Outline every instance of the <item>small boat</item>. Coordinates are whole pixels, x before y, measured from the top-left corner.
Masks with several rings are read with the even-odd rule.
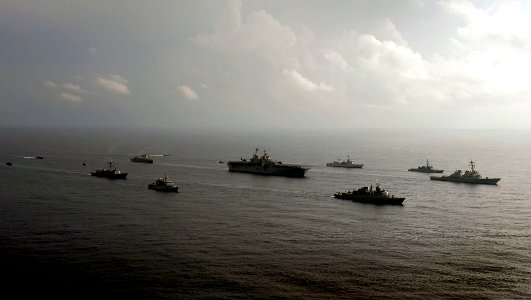
[[[350,200],[358,202],[369,203],[380,205],[386,204],[397,205],[401,205],[406,198],[400,197],[396,197],[393,195],[391,195],[377,184],[374,191],[371,184],[370,188],[367,187],[363,187],[356,190],[344,192],[338,192],[334,194],[334,197],[339,199]]]
[[[87,166],[87,163],[85,161],[81,164],[84,166]]]
[[[44,157],[39,155],[38,155],[34,158],[36,159],[40,159],[40,160],[44,159]]]
[[[152,189],[157,191],[166,192],[178,192],[178,188],[172,181],[167,178],[166,174],[165,173],[164,177],[159,178],[154,182],[150,184],[148,184],[148,189]]]
[[[224,163],[221,159],[220,161],[219,159],[218,164],[223,164]]]
[[[13,163],[9,162],[4,163],[8,166],[12,166],[12,164]]]
[[[108,169],[104,168],[98,169],[94,172],[91,173],[91,176],[102,177],[110,179],[126,179],[126,177],[128,173],[123,173],[117,169],[113,162],[111,162],[113,161],[109,162],[109,167]]]

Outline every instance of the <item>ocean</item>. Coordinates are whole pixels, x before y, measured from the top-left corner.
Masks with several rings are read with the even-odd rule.
[[[356,130],[336,132],[222,132],[216,133],[169,130],[81,129],[24,129],[4,128],[0,133],[0,251],[2,294],[21,298],[49,296],[68,299],[111,297],[127,299],[267,298],[322,299],[432,299],[436,298],[497,299],[531,299],[531,184],[531,131],[451,130]],[[267,150],[272,158],[288,163],[299,163],[311,167],[305,178],[270,177],[228,172],[226,161],[250,157],[256,147]],[[482,176],[503,178],[496,186],[430,181],[428,174],[405,171],[424,164],[427,158],[447,175],[457,169],[468,169],[468,161],[473,160]],[[377,184],[396,196],[406,197],[403,206],[378,206],[334,199],[333,193]],[[110,180],[89,176],[90,172],[105,166],[111,159],[120,170],[129,174],[126,180]],[[147,185],[165,174],[179,186],[179,194],[160,193],[147,189]],[[326,168],[326,163],[348,155],[355,162],[364,164],[363,169]],[[142,153],[156,154],[154,164],[132,163],[129,158]],[[43,160],[33,159],[42,154]]]

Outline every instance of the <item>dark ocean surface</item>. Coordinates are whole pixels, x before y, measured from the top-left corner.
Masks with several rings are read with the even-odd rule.
[[[0,265],[3,299],[51,296],[70,299],[111,297],[131,299],[244,298],[330,298],[431,299],[436,298],[531,299],[531,131],[391,131],[379,130],[318,133],[241,133],[197,134],[150,130],[22,129],[5,128],[0,133]],[[251,156],[255,147],[266,148],[272,158],[288,163],[300,163],[312,167],[305,178],[268,177],[228,172],[225,162]],[[426,157],[447,175],[457,169],[466,169],[471,157],[476,163],[476,168],[483,176],[503,178],[496,186],[472,185],[430,181],[429,175],[405,171],[425,163]],[[333,193],[371,185],[378,183],[393,195],[407,197],[403,206],[378,206],[333,199]],[[129,173],[127,180],[109,180],[88,176],[90,172],[105,165],[108,160],[115,161],[119,169]],[[148,184],[166,173],[180,188],[178,194],[165,194],[146,189]],[[325,163],[348,155],[356,162],[365,164],[363,169],[326,168]],[[170,155],[156,157],[153,165],[129,162],[132,156],[144,153]],[[31,159],[37,155],[44,155],[44,160]]]

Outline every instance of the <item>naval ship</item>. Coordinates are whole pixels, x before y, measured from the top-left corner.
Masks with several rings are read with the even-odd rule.
[[[339,159],[336,161],[335,161],[325,164],[329,167],[333,167],[352,168],[362,168],[363,166],[363,164],[355,164],[350,158],[348,154],[347,156],[347,160],[345,161]]]
[[[230,161],[227,163],[230,172],[240,172],[264,175],[268,175],[292,177],[304,177],[309,168],[294,164],[284,164],[280,161],[275,161],[271,159],[265,150],[263,151],[263,155],[259,157],[258,153],[259,149],[257,147],[253,156],[249,160],[241,158],[241,161]]]
[[[154,182],[150,184],[148,184],[148,189],[152,189],[156,191],[167,192],[178,192],[178,188],[172,181],[167,178],[166,174],[162,177],[158,179]]]
[[[401,205],[406,198],[401,198],[391,195],[377,184],[373,191],[372,184],[370,188],[366,187],[363,187],[353,191],[343,192],[338,192],[334,194],[334,197],[339,199],[350,200],[358,202],[377,204],[382,204]]]
[[[426,163],[426,165],[424,166],[420,166],[416,168],[412,168],[407,170],[413,172],[432,173],[443,173],[444,170],[440,170],[434,169],[430,164],[429,166],[429,161],[427,158]]]
[[[129,173],[123,173],[117,169],[113,162],[111,160],[109,163],[109,167],[108,169],[104,168],[98,169],[94,172],[91,173],[91,176],[102,177],[112,179],[126,179],[127,174]]]
[[[469,165],[471,168],[471,170],[467,170],[463,174],[461,170],[457,170],[449,176],[430,176],[430,180],[446,181],[462,183],[479,184],[483,184],[496,185],[501,178],[491,178],[487,177],[483,178],[478,171],[475,170],[475,163],[471,160]]]
[[[136,156],[132,158],[131,159],[132,162],[151,163],[153,163],[153,159],[148,155],[146,154],[143,154]]]

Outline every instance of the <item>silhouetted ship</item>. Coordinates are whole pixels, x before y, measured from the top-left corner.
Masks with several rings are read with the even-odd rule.
[[[39,155],[38,155],[34,158],[36,159],[40,159],[40,160],[44,159],[44,157]]]
[[[84,166],[87,166],[87,163],[85,161],[81,164]]]
[[[446,181],[462,183],[479,184],[483,184],[496,185],[501,178],[487,178],[489,177],[484,178],[480,175],[478,171],[475,170],[475,164],[471,159],[469,166],[472,167],[470,171],[466,170],[463,174],[461,170],[457,170],[449,176],[431,176],[430,178],[431,180]]]
[[[148,155],[146,154],[143,154],[136,156],[132,158],[131,159],[132,162],[151,163],[153,163],[153,159]]]
[[[363,166],[363,164],[357,164],[353,163],[348,154],[347,156],[347,160],[343,161],[344,160],[339,159],[330,163],[325,164],[330,167],[334,167],[351,168],[362,168]]]
[[[8,166],[12,166],[12,164],[13,163],[9,162],[4,163]]]
[[[420,166],[416,168],[412,168],[407,170],[410,171],[415,172],[430,173],[443,173],[444,170],[440,170],[434,169],[430,164],[429,166],[429,161],[427,158],[426,163],[426,165],[424,166]]]
[[[102,177],[112,179],[126,179],[126,177],[128,173],[121,173],[116,167],[113,162],[109,162],[109,168],[107,169],[104,168],[98,169],[95,172],[91,173],[91,176]]]
[[[230,172],[240,172],[264,175],[268,175],[292,177],[304,177],[305,173],[310,169],[296,164],[284,164],[280,161],[275,161],[271,159],[265,150],[264,151],[262,156],[258,156],[258,147],[253,156],[248,160],[243,158],[239,161],[230,161],[227,163]]]
[[[401,205],[406,198],[399,198],[389,194],[389,193],[377,185],[373,191],[371,184],[371,188],[363,187],[353,191],[343,192],[338,192],[334,194],[334,197],[339,199],[350,200],[358,202],[377,204],[382,204]]]
[[[155,182],[148,185],[148,189],[152,189],[157,191],[166,192],[178,192],[178,187],[174,185],[172,181],[167,178],[166,174],[165,173],[164,177],[158,178]]]

